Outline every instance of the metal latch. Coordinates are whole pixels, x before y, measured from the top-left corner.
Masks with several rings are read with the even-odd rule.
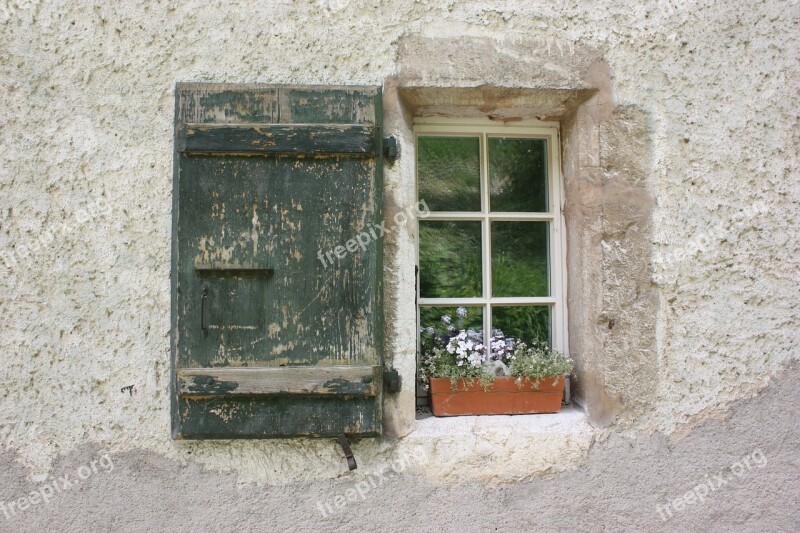
[[[349,470],[351,471],[357,469],[357,464],[355,459],[349,442],[344,434],[339,434],[338,439],[339,443],[346,457]]]

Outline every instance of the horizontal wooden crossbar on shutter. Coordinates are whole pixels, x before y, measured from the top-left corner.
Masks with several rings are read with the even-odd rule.
[[[200,266],[195,266],[195,275],[202,277],[262,277],[271,276],[275,271],[271,268],[252,267],[237,265],[204,265]]]
[[[314,366],[312,367],[243,367],[195,368],[177,369],[178,392],[181,397],[198,396],[206,397],[213,396],[301,394],[315,395],[376,396],[379,390],[382,373],[380,366]]]
[[[369,125],[339,124],[185,124],[180,126],[178,137],[179,152],[216,153],[288,154],[301,155],[348,155],[369,157],[377,154],[376,127]]]

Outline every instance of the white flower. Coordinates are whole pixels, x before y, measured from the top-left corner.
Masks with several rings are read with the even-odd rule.
[[[464,307],[459,307],[456,309],[456,313],[459,317],[463,318],[467,316],[467,309]]]
[[[451,323],[452,319],[449,315],[445,315],[441,317],[441,321],[446,325]]]
[[[472,366],[477,367],[481,365],[482,363],[482,359],[479,353],[473,353],[468,359]]]

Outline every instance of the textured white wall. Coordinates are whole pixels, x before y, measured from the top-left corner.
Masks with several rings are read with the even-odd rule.
[[[798,48],[798,2],[656,1],[632,5],[617,2],[349,1],[231,3],[191,1],[86,3],[12,0],[0,12],[0,125],[4,141],[0,155],[0,251],[5,261],[0,310],[0,437],[34,477],[42,477],[57,456],[91,444],[118,452],[140,449],[183,461],[196,460],[214,469],[236,471],[246,480],[275,482],[340,475],[343,463],[331,443],[299,442],[176,443],[169,439],[169,253],[172,164],[173,87],[176,81],[241,82],[380,85],[397,72],[398,43],[411,36],[442,38],[464,36],[495,39],[497,53],[521,62],[544,63],[555,78],[575,49],[600,49],[610,69],[617,104],[646,110],[650,122],[653,159],[646,186],[655,197],[653,266],[660,302],[657,331],[658,361],[655,408],[637,418],[627,430],[636,433],[685,431],[703,418],[721,416],[734,400],[751,397],[798,357],[800,182],[797,166]],[[395,317],[404,332],[387,345],[408,368],[410,312]],[[387,173],[392,198],[413,198],[401,171]],[[397,256],[412,253],[414,241],[401,235],[390,245]],[[390,443],[377,441],[363,446],[366,457],[391,452]],[[579,465],[589,445],[579,438],[581,454],[565,454],[564,464]],[[413,283],[408,273],[388,270],[385,279]],[[471,64],[456,65],[469,78]],[[440,57],[418,58],[434,65]]]

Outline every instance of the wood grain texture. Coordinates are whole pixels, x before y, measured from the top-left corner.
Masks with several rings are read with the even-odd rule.
[[[247,395],[286,395],[290,394],[313,395],[376,396],[380,390],[382,371],[380,366],[328,366],[326,367],[239,367],[178,369],[177,374],[180,396],[224,396]]]
[[[382,434],[382,407],[377,397],[351,397],[345,400],[337,396],[288,395],[279,397],[269,396],[252,396],[208,398],[178,398],[175,416],[181,423],[174,428],[173,438],[184,439],[288,438],[297,437],[335,437],[341,433],[363,437],[375,436]]]
[[[275,154],[311,155],[346,155],[367,157],[374,156],[378,140],[376,136],[377,127],[372,126],[343,124],[291,125],[276,124],[266,125],[255,125],[185,124],[180,126],[178,133],[178,150],[182,152],[220,153]]]
[[[263,123],[302,124],[327,123],[350,124],[379,124],[382,118],[375,110],[380,107],[380,89],[372,86],[316,86],[245,84],[179,83],[176,87],[176,124],[203,123],[230,124]]]

